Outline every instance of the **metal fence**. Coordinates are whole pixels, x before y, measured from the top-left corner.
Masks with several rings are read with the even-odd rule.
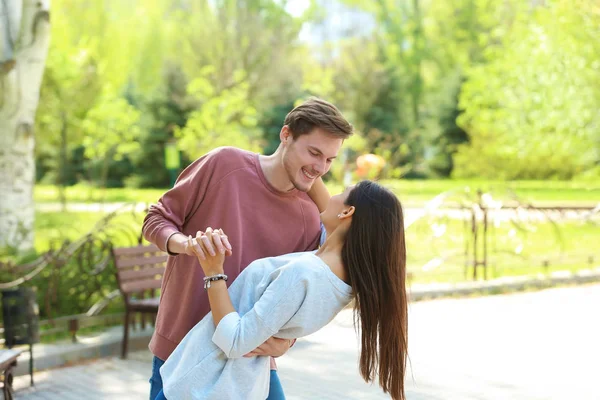
[[[508,190],[498,194],[469,191],[465,189],[441,194],[428,203],[422,209],[406,209],[407,242],[409,278],[413,281],[458,281],[486,279],[509,275],[546,274],[558,270],[573,270],[595,267],[600,256],[599,247],[593,243],[600,243],[600,203],[597,207],[565,205],[561,204],[538,206],[522,200]]]
[[[117,286],[111,250],[112,245],[129,246],[141,243],[141,224],[145,211],[136,210],[136,205],[125,205],[101,218],[89,232],[77,240],[56,240],[51,243],[51,248],[35,260],[24,265],[4,264],[0,265],[0,270],[9,281],[0,283],[0,290],[20,286],[32,287],[36,288],[41,317],[40,325],[42,338],[68,332],[74,340],[79,329],[115,324],[123,321],[122,303],[113,301],[121,296]]]

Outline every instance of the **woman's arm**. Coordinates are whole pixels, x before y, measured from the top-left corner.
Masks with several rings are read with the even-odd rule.
[[[241,357],[256,349],[275,334],[297,311],[301,305],[304,297],[303,290],[292,290],[292,286],[304,287],[297,280],[293,272],[282,272],[269,286],[250,310],[241,317],[234,308],[224,281],[213,281],[207,290],[214,321],[216,328],[213,337],[213,342],[222,349],[228,358],[236,358]],[[204,271],[206,276],[210,276],[223,273],[224,253],[217,252],[215,256],[207,255],[205,260],[199,259],[200,264]],[[214,231],[208,228],[206,233],[199,232],[196,239],[188,239],[201,243],[205,254],[209,254],[209,248],[213,243],[217,248],[219,240],[227,236],[221,235],[220,230]],[[289,341],[282,341],[285,345],[284,353],[289,347]],[[194,244],[189,246],[195,248]]]
[[[206,277],[224,274],[224,265],[225,254],[231,254],[231,246],[228,241],[227,237],[222,230],[213,230],[209,226],[205,233],[198,232],[194,241],[190,236],[188,239],[188,248],[191,248],[198,259]],[[236,311],[233,306],[224,280],[213,281],[207,291],[211,310],[213,315],[214,324],[217,326],[223,317],[228,314]]]
[[[323,212],[327,208],[329,201],[331,197],[329,192],[322,179],[319,177],[313,184],[311,188],[308,192],[308,194],[317,206],[319,211],[319,212]]]

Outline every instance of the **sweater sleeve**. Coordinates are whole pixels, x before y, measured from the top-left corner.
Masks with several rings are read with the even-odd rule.
[[[200,158],[191,164],[180,174],[174,187],[165,193],[156,204],[151,205],[143,223],[142,231],[145,238],[159,247],[162,251],[167,251],[166,247],[169,237],[176,232],[181,232],[186,221],[200,206],[214,177],[215,168],[219,152],[213,151]]]
[[[228,358],[239,358],[256,348],[280,330],[294,315],[301,307],[307,292],[306,280],[299,278],[292,267],[282,271],[278,277],[274,279],[250,311],[241,316],[235,311],[224,316],[216,328],[212,339],[215,344],[222,349]]]

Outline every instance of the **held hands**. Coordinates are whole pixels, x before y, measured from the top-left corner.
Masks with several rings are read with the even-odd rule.
[[[223,265],[225,257],[232,254],[232,248],[227,236],[221,229],[213,229],[209,226],[205,232],[198,231],[195,238],[189,235],[186,245],[186,254],[196,256],[206,276],[216,275],[223,273]],[[251,352],[244,357],[265,356],[278,357],[286,353],[294,342],[293,340],[283,339],[272,337]]]
[[[189,235],[186,247],[186,254],[192,254],[196,256],[206,276],[223,273],[223,266],[225,255],[232,255],[232,247],[227,237],[221,229],[214,230],[210,227],[207,227],[206,232],[198,231],[195,238]]]

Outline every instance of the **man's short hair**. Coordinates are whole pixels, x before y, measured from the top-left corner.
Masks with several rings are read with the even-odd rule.
[[[288,126],[295,141],[299,136],[310,133],[314,128],[320,128],[335,137],[345,139],[352,135],[353,131],[353,127],[333,104],[318,98],[314,97],[309,99],[289,112],[284,120],[284,124]]]

